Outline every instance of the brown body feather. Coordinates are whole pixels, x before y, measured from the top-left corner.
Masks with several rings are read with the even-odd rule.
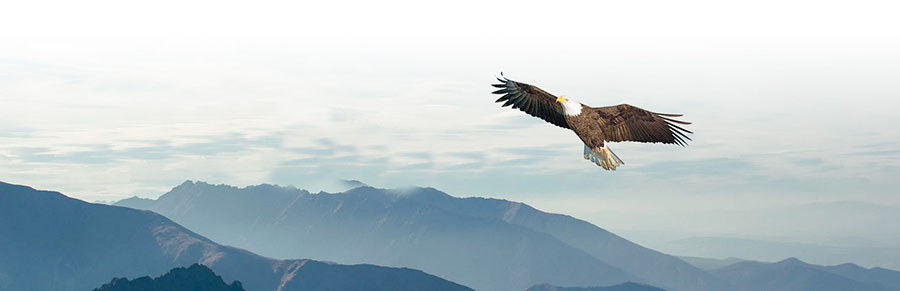
[[[570,116],[566,115],[566,121],[581,139],[591,148],[602,147],[605,142],[615,142],[628,141],[685,145],[689,138],[686,134],[691,132],[675,124],[689,124],[689,123],[668,118],[667,116],[673,117],[678,115],[653,113],[627,104],[596,108],[583,105],[581,114]]]

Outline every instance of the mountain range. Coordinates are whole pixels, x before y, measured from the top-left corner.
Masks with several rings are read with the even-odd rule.
[[[852,264],[846,264],[834,266],[822,266],[809,264],[794,258],[790,258],[774,263],[767,263],[751,261],[744,261],[724,267],[712,270],[712,273],[730,282],[735,286],[734,290],[799,290],[836,291],[856,290],[877,291],[895,291],[900,290],[900,272],[883,269],[865,269]]]
[[[304,257],[346,263],[364,263],[415,268],[481,290],[523,290],[535,284],[546,283],[559,286],[602,286],[634,281],[674,290],[727,290],[727,283],[675,257],[642,247],[591,224],[565,215],[546,213],[519,202],[480,198],[456,198],[432,188],[380,189],[365,186],[338,193],[312,193],[292,187],[282,187],[266,184],[242,188],[187,181],[155,200],[134,198],[118,201],[115,205],[154,211],[220,242],[248,249],[264,255],[279,258]]]
[[[0,182],[0,290],[90,290],[115,278],[133,278],[163,273],[172,268],[200,263],[207,266],[227,281],[238,280],[248,290],[472,290],[466,287],[420,271],[406,268],[392,268],[370,265],[344,265],[305,259],[278,260],[260,256],[245,250],[222,245],[195,233],[157,213],[121,207],[89,203],[68,197],[58,192],[39,191],[29,187]]]
[[[736,258],[731,257],[724,259],[718,259],[697,257],[685,256],[677,256],[681,259],[689,263],[694,266],[707,271],[735,264],[747,260]]]
[[[115,203],[124,207],[87,203],[58,193],[0,182],[0,290],[89,290],[98,286],[104,290],[138,289],[159,286],[214,286],[221,288],[261,290],[472,290],[456,282],[484,290],[660,290],[727,290],[819,290],[900,291],[900,272],[882,268],[865,268],[849,263],[831,266],[809,264],[794,258],[769,263],[739,259],[679,258],[644,248],[587,222],[563,215],[542,212],[522,203],[487,198],[456,198],[431,188],[381,189],[363,186],[340,193],[312,193],[292,187],[261,185],[242,188],[198,182],[186,182],[157,199],[131,198]],[[279,259],[267,257],[215,242],[220,241]],[[148,277],[171,270],[169,274],[155,279]],[[557,286],[605,286],[609,287],[561,287]]]
[[[876,242],[864,241],[860,239],[848,238],[838,241],[832,240],[813,243],[809,242],[783,242],[775,240],[754,239],[712,236],[690,237],[653,244],[659,249],[668,253],[675,253],[681,255],[699,257],[727,257],[731,256],[760,261],[776,261],[791,257],[796,257],[805,261],[821,264],[839,264],[850,261],[865,266],[878,266],[891,269],[900,270],[900,247],[888,244],[880,245]]]

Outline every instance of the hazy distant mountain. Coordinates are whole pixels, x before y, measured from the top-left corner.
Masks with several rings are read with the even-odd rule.
[[[660,249],[669,253],[686,256],[705,257],[735,257],[763,261],[776,261],[791,257],[795,257],[818,264],[834,265],[849,262],[869,266],[877,266],[892,269],[900,270],[900,248],[894,247],[862,247],[858,239],[847,238],[839,241],[824,241],[820,243],[799,243],[724,237],[694,237],[657,244]],[[866,243],[863,245],[872,245],[876,243]]]
[[[93,204],[70,198],[56,192],[38,191],[29,187],[0,183],[0,290],[90,290],[116,277],[132,278],[163,273],[175,267],[201,263],[209,267],[227,281],[239,280],[249,290],[472,290],[465,287],[417,270],[381,267],[369,265],[340,265],[309,260],[275,260],[259,256],[244,250],[220,245],[183,227],[156,213],[121,207]]]
[[[153,210],[223,243],[242,247],[273,257],[309,257],[346,263],[369,263],[392,266],[410,266],[482,290],[521,290],[538,283],[566,286],[602,286],[634,281],[681,290],[723,290],[728,286],[725,282],[674,257],[641,247],[591,224],[568,216],[544,213],[521,203],[493,199],[473,198],[459,199],[430,188],[388,190],[363,187],[336,194],[312,194],[295,188],[264,185],[239,188],[188,181],[162,196],[152,204],[132,199],[121,200],[117,205]]]
[[[846,263],[841,265],[831,266],[807,265],[811,267],[839,275],[858,281],[892,288],[900,291],[900,272],[876,267],[867,269],[851,263]]]
[[[824,271],[845,277],[859,282],[868,283],[900,290],[900,272],[895,271],[882,268],[864,268],[854,264],[848,263],[832,266],[826,266],[804,263],[796,259],[790,259],[783,262],[789,262],[809,268]],[[695,257],[678,257],[704,270],[714,270],[739,263],[747,261],[739,258],[715,259]],[[761,264],[771,264],[763,262],[755,262]],[[774,265],[779,263],[770,263]]]
[[[810,265],[794,258],[790,258],[776,263],[766,263],[751,261],[745,261],[711,271],[715,274],[737,286],[734,290],[753,291],[780,290],[794,290],[841,291],[851,290],[860,291],[895,291],[900,289],[895,289],[880,283],[885,278],[856,274],[847,271],[848,277],[828,270],[835,268]],[[869,281],[860,280],[862,277]]]
[[[359,187],[368,186],[368,185],[358,180],[354,180],[342,179],[339,181],[342,186],[349,188],[355,188]]]
[[[240,282],[235,281],[230,284],[225,283],[220,276],[217,275],[207,267],[199,264],[194,264],[187,268],[178,267],[159,277],[153,278],[146,276],[130,280],[126,278],[115,278],[109,283],[93,290],[96,291],[196,291],[200,290],[207,291],[245,291]]]
[[[130,208],[141,209],[147,208],[155,203],[155,200],[146,198],[142,198],[135,196],[133,197],[124,199],[116,202],[110,203],[110,205],[128,204]]]
[[[560,287],[544,284],[535,285],[527,289],[526,291],[664,291],[666,290],[650,286],[629,282],[613,286],[599,287]]]
[[[696,257],[682,256],[677,257],[688,263],[703,270],[711,270],[716,269],[727,266],[737,263],[742,262],[747,260],[736,258],[717,259]]]

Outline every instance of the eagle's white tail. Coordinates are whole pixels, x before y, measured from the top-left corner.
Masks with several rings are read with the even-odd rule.
[[[586,145],[584,147],[584,159],[589,160],[604,169],[609,170],[616,170],[616,168],[624,163],[620,158],[605,145],[597,149],[596,151],[591,149]]]

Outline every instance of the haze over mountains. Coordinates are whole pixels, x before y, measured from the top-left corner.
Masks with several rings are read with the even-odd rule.
[[[900,290],[900,272],[881,269],[872,269],[868,270],[852,264],[847,264],[827,267],[808,264],[792,257],[776,263],[766,263],[746,261],[710,271],[714,274],[729,281],[735,286],[734,290],[806,290],[829,291],[863,290],[880,291],[893,291]]]
[[[324,193],[314,194],[296,188],[261,185],[242,188],[187,181],[156,200],[126,199],[115,204],[155,211],[221,242],[249,249],[265,255],[279,258],[304,257],[347,263],[365,263],[416,268],[480,290],[523,290],[535,284],[544,283],[561,286],[602,286],[634,281],[679,290],[721,290],[727,286],[725,282],[674,257],[639,246],[586,222],[562,215],[544,213],[521,203],[493,199],[473,198],[459,199],[431,188],[415,188],[392,190],[361,187],[337,194]]]
[[[631,281],[672,290],[810,290],[824,280],[832,280],[859,290],[900,290],[893,282],[900,279],[900,273],[880,268],[867,269],[851,264],[827,267],[802,263],[785,269],[785,262],[767,263],[738,260],[712,260],[701,258],[688,258],[702,269],[675,257],[640,246],[594,225],[565,215],[546,213],[519,202],[481,198],[457,198],[432,188],[379,189],[363,186],[340,193],[312,193],[292,187],[282,187],[266,184],[242,188],[187,181],[156,199],[131,198],[119,201],[117,205],[153,210],[217,240],[274,257],[309,257],[346,263],[368,263],[416,268],[480,290],[522,290],[532,287],[571,288],[593,286],[609,286]],[[759,285],[747,278],[770,269],[779,274],[794,274],[767,285]]]
[[[462,282],[480,290],[521,290],[530,286],[532,280],[577,284],[611,284],[623,279],[636,279],[623,271],[591,257],[544,234],[519,227],[510,227],[501,221],[491,221],[448,211],[437,207],[424,207],[413,200],[405,199],[370,188],[358,188],[341,195],[312,195],[304,191],[267,185],[254,186],[243,189],[199,183],[185,183],[160,199],[153,209],[175,217],[231,244],[255,248],[261,253],[276,257],[288,257],[303,253],[317,258],[341,262],[367,262],[385,265],[428,266],[433,273]],[[555,260],[565,260],[566,265],[546,264]],[[186,212],[180,214],[163,209]],[[541,249],[557,250],[548,253]],[[124,200],[120,205],[129,205]]]
[[[850,239],[838,241],[823,241],[816,243],[794,242],[726,237],[692,237],[683,239],[654,243],[656,248],[665,252],[688,256],[722,258],[731,256],[762,261],[777,261],[790,257],[795,257],[818,264],[834,265],[849,262],[871,267],[882,267],[900,270],[900,247],[889,245],[879,245],[875,242],[854,240]]]
[[[277,260],[263,257],[241,249],[220,245],[183,227],[156,213],[127,208],[89,203],[67,197],[57,192],[39,191],[25,186],[13,185],[0,182],[0,290],[90,290],[110,281],[114,276],[131,278],[162,274],[175,267],[200,263],[206,265],[227,281],[239,280],[249,290],[472,290],[461,285],[415,270],[403,268],[389,268],[370,265],[341,265],[310,260]]]
[[[243,188],[186,182],[158,199],[126,199],[117,204],[155,209],[190,224],[201,233],[223,238],[227,243],[260,251],[269,256],[308,257],[344,263],[371,263],[423,269],[393,268],[370,265],[343,265],[306,259],[270,259],[235,247],[223,246],[154,212],[84,202],[56,193],[0,182],[0,290],[89,290],[109,282],[106,287],[143,285],[171,268],[199,263],[208,266],[215,274],[208,273],[184,284],[211,284],[228,289],[224,282],[238,281],[247,290],[472,290],[458,283],[475,286],[480,290],[601,290],[689,290],[815,290],[900,291],[900,272],[879,268],[863,268],[853,264],[826,266],[808,264],[794,258],[772,263],[738,260],[685,258],[702,269],[680,259],[642,247],[588,223],[564,215],[544,213],[522,203],[484,198],[455,198],[432,188],[378,189],[365,186],[341,193],[310,193],[295,188],[264,185]]]
[[[615,213],[603,212],[590,218],[594,221],[627,221],[631,226],[614,228],[615,232],[643,245],[666,253],[688,256],[712,258],[734,257],[762,261],[779,261],[792,256],[813,264],[832,265],[850,262],[867,267],[881,267],[900,270],[900,227],[900,208],[897,204],[847,200],[783,204],[770,207],[749,207],[742,209],[699,210],[689,213],[676,209],[662,213]],[[822,199],[832,199],[823,195]]]

